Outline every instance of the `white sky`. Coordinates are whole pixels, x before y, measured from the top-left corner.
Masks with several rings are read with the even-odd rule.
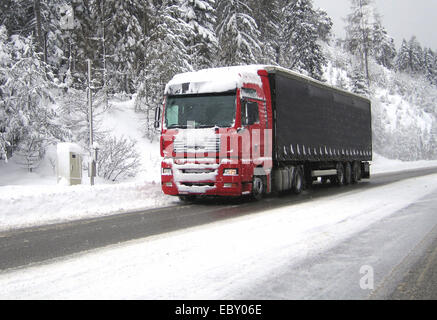
[[[431,48],[437,51],[437,38],[435,35],[435,30],[437,26],[437,0],[374,0],[377,10],[382,17],[384,26],[388,32],[395,40],[398,47],[404,38],[409,40],[413,34],[417,37],[422,46]],[[334,22],[333,31],[336,36],[344,37],[344,19],[350,11],[350,0],[313,0],[315,7],[319,7],[325,9]]]

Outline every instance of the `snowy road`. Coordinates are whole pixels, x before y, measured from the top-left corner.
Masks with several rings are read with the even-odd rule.
[[[269,198],[260,203],[203,204],[160,209],[86,221],[0,234],[0,299],[48,298],[69,299],[121,298],[136,299],[356,299],[385,297],[391,293],[420,255],[435,238],[437,222],[437,169],[420,169],[406,172],[378,175],[371,180],[349,188],[319,187],[298,197]],[[364,278],[369,281],[374,290],[359,285]]]

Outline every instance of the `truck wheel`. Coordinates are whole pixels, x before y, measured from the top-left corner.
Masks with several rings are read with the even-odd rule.
[[[352,183],[354,184],[358,183],[361,179],[361,167],[359,162],[355,161],[352,166]]]
[[[342,164],[342,163],[338,162],[336,166],[337,174],[335,178],[335,181],[338,186],[343,186],[344,184],[345,179],[344,172],[344,168]]]
[[[300,168],[297,168],[295,174],[293,181],[293,189],[292,189],[295,194],[298,195],[302,193],[304,186],[304,179],[302,171]]]
[[[255,176],[253,180],[252,187],[252,198],[257,201],[261,200],[263,196],[264,190],[264,183],[262,178],[258,176]]]
[[[346,185],[350,185],[352,180],[352,168],[350,162],[346,162],[344,165],[344,184]]]

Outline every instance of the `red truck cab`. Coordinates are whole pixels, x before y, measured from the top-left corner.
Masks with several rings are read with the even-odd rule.
[[[198,195],[209,196],[234,196],[251,195],[256,198],[271,191],[270,178],[272,166],[272,112],[268,73],[260,66],[247,66],[210,69],[175,76],[166,87],[161,127],[162,133],[160,138],[162,162],[162,189],[165,194],[179,197],[184,199]]]

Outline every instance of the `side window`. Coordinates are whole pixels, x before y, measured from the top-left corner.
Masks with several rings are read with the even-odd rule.
[[[258,103],[254,102],[247,101],[243,101],[242,104],[242,113],[241,117],[242,123],[243,126],[256,124],[259,123],[259,118]]]
[[[177,125],[179,122],[179,106],[177,105],[168,105],[166,109],[166,125],[167,127],[171,127],[173,125]]]

